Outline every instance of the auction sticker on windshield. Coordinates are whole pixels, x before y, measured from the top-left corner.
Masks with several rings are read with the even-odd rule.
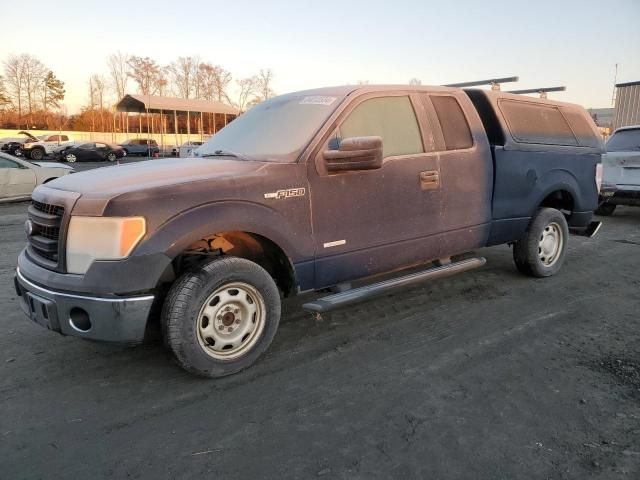
[[[331,105],[335,101],[337,97],[327,96],[306,96],[298,103],[302,104],[317,105]]]

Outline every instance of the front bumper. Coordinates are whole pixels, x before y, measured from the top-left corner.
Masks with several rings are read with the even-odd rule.
[[[62,334],[100,341],[123,343],[140,343],[144,338],[148,319],[154,299],[153,295],[122,297],[95,297],[55,291],[40,286],[27,279],[18,268],[14,280],[17,295],[18,294],[21,308],[30,319],[44,327]]]

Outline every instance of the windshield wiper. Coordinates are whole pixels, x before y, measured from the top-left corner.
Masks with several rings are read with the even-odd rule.
[[[244,160],[248,160],[248,158],[242,155],[229,150],[222,150],[218,149],[220,150],[216,150],[212,153],[206,154],[204,154],[200,156],[201,158],[216,157],[228,156]]]

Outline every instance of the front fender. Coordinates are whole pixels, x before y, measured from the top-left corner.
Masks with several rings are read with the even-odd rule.
[[[260,204],[242,201],[222,201],[196,207],[173,217],[164,223],[135,250],[134,255],[145,255],[163,251],[172,260],[196,241],[209,235],[226,231],[242,231],[262,235],[278,245],[293,263],[300,262],[313,258],[313,245],[309,225],[302,225],[302,218],[287,218],[276,210]]]

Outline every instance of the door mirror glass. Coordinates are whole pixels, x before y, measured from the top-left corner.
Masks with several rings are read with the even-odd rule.
[[[383,145],[382,138],[378,136],[368,136],[366,137],[352,137],[343,139],[339,141],[333,140],[334,144],[329,148],[337,146],[337,149],[330,149],[323,152],[323,158],[328,172],[338,172],[360,170],[368,170],[381,168],[383,157]]]

